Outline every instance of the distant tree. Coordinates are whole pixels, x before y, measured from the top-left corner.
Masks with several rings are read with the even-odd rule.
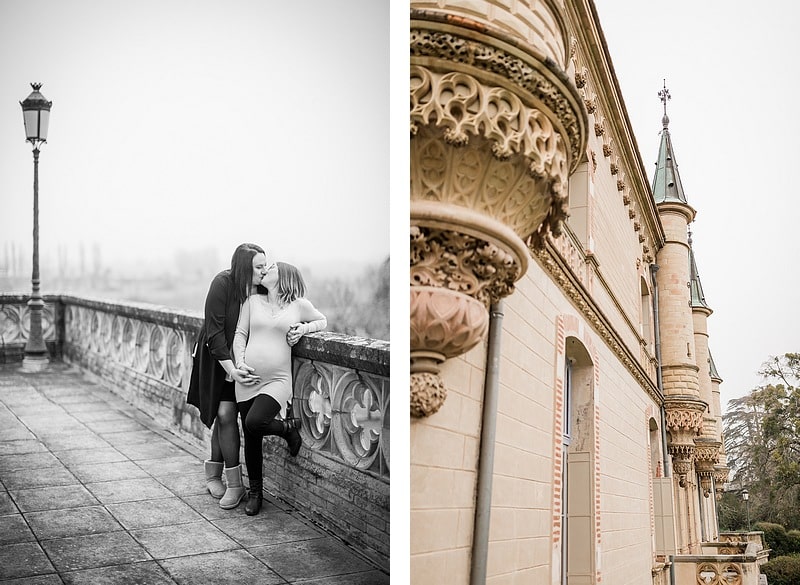
[[[765,382],[743,397],[732,400],[724,417],[726,450],[733,474],[730,482],[750,491],[750,508],[753,519],[780,524],[788,528],[800,528],[800,353],[787,353],[782,356],[772,357],[763,364],[759,372]]]

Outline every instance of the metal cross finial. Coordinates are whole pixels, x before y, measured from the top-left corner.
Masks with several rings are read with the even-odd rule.
[[[669,119],[667,115],[666,107],[667,101],[671,99],[670,91],[666,87],[665,78],[663,88],[663,89],[658,92],[659,97],[662,102],[664,110],[664,115],[662,119],[663,124],[666,128],[669,122]]]

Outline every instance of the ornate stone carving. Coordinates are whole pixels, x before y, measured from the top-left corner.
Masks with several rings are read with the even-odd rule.
[[[479,301],[488,309],[491,303],[512,293],[521,269],[516,258],[499,246],[469,235],[448,230],[442,230],[420,226],[410,226],[410,255],[411,259],[410,280],[411,286],[439,287],[465,294]]]
[[[417,21],[410,31],[410,51],[412,67],[420,60],[437,62],[437,67],[450,71],[467,67],[477,74],[493,74],[505,79],[541,104],[542,108],[553,113],[566,134],[573,163],[577,164],[578,153],[583,151],[586,138],[585,117],[579,108],[579,97],[575,89],[562,82],[564,72],[554,70],[555,64],[541,61],[535,56],[524,59],[517,53],[510,53],[500,46],[496,46],[494,38],[487,33],[479,39],[463,36],[457,25],[449,30],[440,30],[447,27],[439,27],[435,30],[424,28],[424,23]],[[412,118],[412,135],[414,131],[414,122]],[[482,29],[488,33],[488,26]]]
[[[446,394],[443,384],[438,375],[440,365],[444,360],[464,353],[476,345],[484,336],[488,327],[488,312],[481,302],[461,292],[445,288],[426,286],[411,286],[410,328],[411,362],[411,410],[413,416],[428,416],[436,412],[444,401]]]
[[[587,123],[582,96],[554,63],[519,47],[509,49],[502,32],[466,19],[450,20],[432,13],[412,10],[410,88],[411,169],[411,395],[412,416],[426,416],[438,410],[445,398],[445,388],[438,376],[440,362],[468,351],[483,338],[487,329],[490,304],[512,293],[515,281],[525,273],[529,259],[528,242],[541,247],[548,233],[559,234],[567,212],[567,179],[585,148]],[[589,72],[584,67],[575,77],[584,86]]]
[[[596,98],[592,97],[593,98],[584,98],[584,104],[588,113],[593,115],[597,109],[597,105]]]
[[[666,428],[668,433],[668,450],[673,458],[673,467],[679,478],[679,485],[685,488],[687,484],[687,477],[691,472],[695,457],[696,444],[694,439],[699,435],[702,425],[702,417],[707,408],[706,402],[692,396],[668,396],[664,399]]]
[[[603,153],[605,157],[611,157],[613,153],[613,149],[610,143],[604,143],[603,146]]]

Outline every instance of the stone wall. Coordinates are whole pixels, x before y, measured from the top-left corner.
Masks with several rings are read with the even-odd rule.
[[[305,336],[293,350],[295,416],[301,417],[304,447],[296,458],[289,458],[284,441],[270,436],[264,443],[265,488],[286,501],[388,570],[389,548],[389,343],[325,332]],[[62,295],[45,296],[43,328],[52,360],[61,358],[81,368],[166,427],[208,451],[211,432],[200,422],[197,408],[185,404],[192,364],[191,353],[202,323],[202,315],[146,304],[124,303]],[[25,295],[0,295],[0,362],[21,361],[28,332],[28,314]]]

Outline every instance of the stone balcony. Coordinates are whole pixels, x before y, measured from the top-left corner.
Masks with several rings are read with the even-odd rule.
[[[352,546],[379,568],[388,572],[389,546],[389,407],[389,343],[325,332],[305,336],[293,350],[294,404],[296,414],[301,418],[304,446],[297,458],[289,458],[282,442],[267,439],[264,443],[264,478],[267,495],[294,509],[320,527]],[[153,419],[167,431],[197,448],[207,454],[211,435],[199,419],[197,410],[185,403],[191,368],[191,352],[202,322],[202,315],[143,304],[125,303],[64,295],[45,295],[43,329],[51,360],[78,367],[86,376]],[[12,364],[21,360],[28,331],[27,294],[1,294],[0,299],[0,364]]]
[[[701,585],[759,585],[764,582],[760,577],[760,566],[768,561],[769,550],[764,547],[762,532],[745,532],[741,533],[721,533],[719,542],[701,543],[699,554],[691,555],[678,555],[673,557],[674,569],[674,583],[697,583]]]

